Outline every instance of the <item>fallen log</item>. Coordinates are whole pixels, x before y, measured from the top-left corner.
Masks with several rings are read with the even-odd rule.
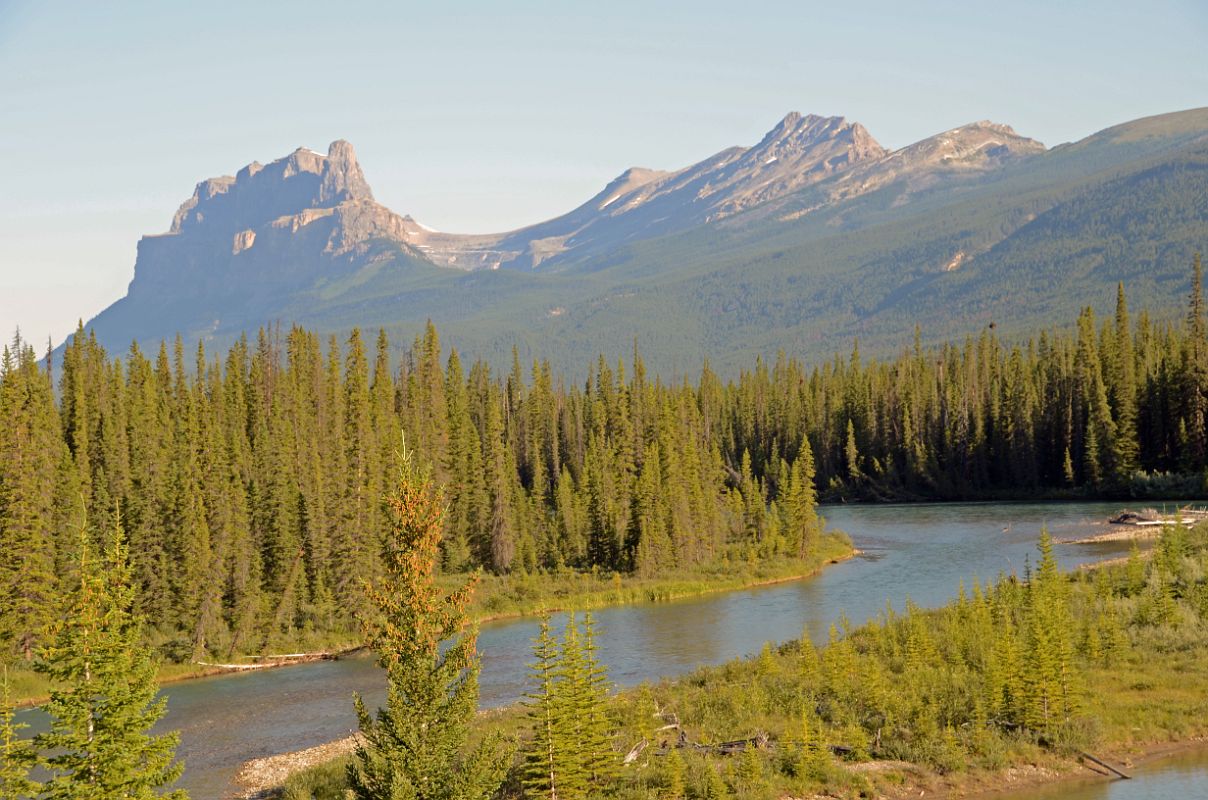
[[[1119,769],[1100,759],[1089,753],[1078,750],[1078,755],[1109,771],[1122,779],[1131,779],[1131,776],[1125,773]]]
[[[220,663],[199,661],[193,662],[200,666],[237,671],[264,669],[327,660],[336,660],[340,654],[326,651],[319,652],[273,655],[255,655],[245,657],[253,663]]]
[[[268,668],[279,666],[279,664],[267,663],[243,664],[211,663],[213,662],[196,661],[195,664],[199,666],[230,670],[252,670]]]
[[[769,749],[771,745],[768,735],[762,732],[755,737],[723,742],[710,745],[689,743],[682,735],[679,747],[689,747],[698,751],[720,755],[730,755],[742,752],[751,747],[758,749]]]

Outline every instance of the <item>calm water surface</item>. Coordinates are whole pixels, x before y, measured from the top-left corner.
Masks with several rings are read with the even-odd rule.
[[[921,606],[938,606],[955,595],[959,581],[992,580],[1001,572],[1022,572],[1029,560],[1035,562],[1035,540],[1042,524],[1058,539],[1073,538],[1107,528],[1104,519],[1119,508],[1115,503],[941,504],[877,506],[833,506],[822,509],[831,526],[847,531],[863,554],[812,579],[667,603],[596,610],[600,654],[613,681],[622,686],[683,673],[700,664],[714,664],[758,651],[765,642],[798,638],[805,629],[814,640],[825,639],[829,627],[844,615],[857,624],[882,612],[888,603],[900,610],[908,599]],[[372,705],[385,698],[381,677],[369,658],[352,658],[280,669],[203,679],[166,687],[170,709],[161,725],[182,732],[178,753],[188,764],[180,784],[197,800],[225,796],[239,767],[249,759],[305,748],[346,735],[355,725],[350,694],[360,691]],[[512,703],[520,697],[537,621],[522,619],[484,625],[478,643],[482,654],[481,699],[484,708]],[[1116,543],[1099,545],[1058,545],[1055,552],[1065,567],[1123,554],[1128,547]],[[1167,795],[1126,795],[1140,799]]]

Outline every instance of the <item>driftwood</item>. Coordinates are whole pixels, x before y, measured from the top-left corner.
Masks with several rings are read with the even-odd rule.
[[[657,707],[655,717],[666,723],[652,732],[656,734],[674,730],[678,733],[674,742],[662,741],[657,748],[651,751],[655,756],[666,756],[674,749],[689,749],[697,752],[722,756],[738,754],[750,749],[769,750],[775,749],[776,745],[765,731],[753,737],[708,744],[690,741],[678,717],[674,712],[667,712]],[[633,764],[650,746],[650,742],[644,738],[632,746],[622,761],[623,765]],[[851,752],[852,748],[841,745],[831,745],[830,750],[838,755],[843,755]]]
[[[751,738],[728,741],[710,745],[697,744],[691,746],[696,750],[717,755],[730,755],[740,753],[750,748],[761,749],[768,749],[770,744],[769,735],[761,733]]]
[[[699,752],[717,755],[729,755],[740,753],[749,748],[762,749],[773,749],[775,745],[765,733],[761,733],[754,737],[747,739],[741,739],[709,744],[698,743],[690,741],[684,731],[680,730],[678,736],[673,744],[665,742],[654,752],[655,755],[664,756],[674,749],[690,749]],[[643,740],[633,747],[622,763],[629,763],[648,746],[647,740]]]
[[[337,660],[340,654],[326,651],[319,652],[273,655],[259,655],[246,657],[253,663],[216,663],[200,661],[194,662],[200,666],[237,671],[242,671],[262,669],[326,660]]]
[[[1107,770],[1122,779],[1131,779],[1131,776],[1125,773],[1119,769],[1103,761],[1089,753],[1079,750],[1078,755]]]
[[[1122,779],[1131,779],[1131,776],[1119,769],[1087,752],[1075,749],[1074,752],[1079,756],[1107,770],[1114,775]],[[1040,736],[1037,742],[1044,747],[1051,748],[1055,746],[1046,736]],[[1022,730],[1027,730],[1027,727],[1020,726]]]
[[[634,746],[624,758],[622,762],[623,765],[627,765],[633,763],[650,744],[647,740],[643,739]]]
[[[195,664],[199,666],[230,670],[253,670],[273,667],[278,665],[274,664],[240,664],[218,663],[198,661]]]
[[[1112,517],[1108,521],[1113,524],[1140,526],[1159,526],[1179,524],[1186,526],[1191,526],[1208,518],[1208,510],[1186,506],[1173,513],[1164,513],[1151,508],[1143,509],[1139,511],[1123,510]]]

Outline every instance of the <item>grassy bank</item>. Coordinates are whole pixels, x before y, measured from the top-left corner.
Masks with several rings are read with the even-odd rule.
[[[756,560],[729,558],[696,570],[654,577],[629,576],[612,573],[567,571],[532,575],[481,575],[470,610],[471,619],[480,622],[568,609],[584,610],[618,605],[666,601],[796,579],[817,573],[827,564],[850,558],[855,552],[847,535],[829,532],[822,537],[818,554],[806,559],[783,558]],[[289,640],[275,643],[273,653],[324,652],[338,653],[362,644],[354,631],[344,630],[328,633],[306,631]],[[45,678],[20,664],[10,670],[11,695],[20,706],[41,703],[48,695],[51,686]],[[161,685],[230,672],[222,667],[164,661],[158,673]],[[441,578],[450,588],[465,582],[466,575],[451,575]],[[229,662],[239,662],[256,653],[229,658]],[[159,647],[171,646],[171,640],[157,641],[152,642]]]
[[[806,559],[787,558],[759,559],[726,558],[714,564],[694,570],[651,577],[629,576],[613,573],[564,571],[534,575],[482,576],[469,610],[470,616],[479,622],[567,609],[582,610],[635,603],[660,602],[790,580],[815,574],[828,564],[847,559],[855,553],[849,538],[843,533],[828,533],[822,537],[818,554]],[[447,579],[450,586],[459,584],[465,576],[451,576]]]
[[[1189,531],[1167,530],[1150,557],[1061,576],[1042,554],[1028,579],[1011,577],[967,593],[943,609],[892,615],[835,636],[822,649],[797,642],[767,648],[755,657],[699,670],[683,678],[623,692],[612,700],[618,758],[641,740],[650,745],[606,793],[620,799],[656,798],[909,797],[920,793],[964,796],[1087,775],[1081,751],[1120,764],[1208,736],[1208,526]],[[288,781],[282,795],[290,800],[340,798],[343,765],[339,759],[299,773]],[[768,743],[733,755],[671,746],[681,733],[694,745],[752,739]],[[527,733],[518,709],[479,721],[479,727],[501,727],[523,740]],[[680,721],[679,729],[654,731],[671,719]]]

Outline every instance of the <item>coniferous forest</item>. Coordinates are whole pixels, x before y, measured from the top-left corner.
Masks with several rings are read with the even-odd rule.
[[[407,451],[428,467],[448,502],[439,566],[446,573],[475,570],[511,575],[576,570],[649,576],[730,559],[757,560],[806,555],[819,544],[815,499],[945,499],[1052,494],[1118,495],[1199,490],[1208,460],[1208,338],[1198,257],[1188,312],[1179,324],[1155,324],[1143,313],[1132,318],[1121,286],[1114,318],[1100,319],[1087,309],[1071,328],[1044,332],[1027,342],[1003,342],[991,330],[934,351],[914,346],[885,362],[851,354],[811,368],[783,354],[726,381],[705,366],[697,380],[669,383],[647,376],[637,347],[629,365],[598,361],[583,384],[570,384],[540,362],[502,374],[444,351],[432,324],[397,363],[384,333],[371,344],[358,332],[325,341],[306,329],[266,330],[220,354],[173,344],[109,355],[81,330],[58,363],[44,363],[19,336],[5,349],[0,387],[0,549],[7,553],[0,576],[1,634],[6,659],[30,659],[73,571],[73,542],[84,519],[98,532],[121,528],[129,542],[138,612],[151,622],[168,657],[180,661],[288,643],[299,630],[350,630],[365,602],[362,582],[380,577],[385,497]]]

